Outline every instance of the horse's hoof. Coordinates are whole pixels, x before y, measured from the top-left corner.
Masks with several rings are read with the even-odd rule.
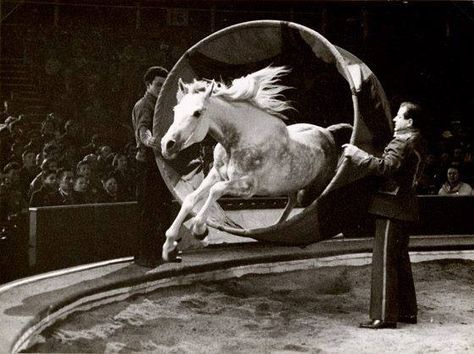
[[[199,234],[194,234],[194,236],[197,240],[202,241],[207,237],[209,233],[209,228],[208,230],[207,226],[204,232],[205,233]]]
[[[177,255],[181,254],[181,251],[177,251],[179,250],[176,248],[168,254],[168,260],[165,262],[174,263],[180,263],[182,262],[182,258]]]
[[[169,262],[170,260],[170,258],[173,253],[173,251],[177,250],[176,245],[178,244],[174,241],[170,241],[172,240],[167,239],[163,245],[162,248],[162,258],[164,262]]]
[[[208,232],[209,232],[206,224],[204,223],[201,224],[195,223],[192,228],[192,233],[195,238],[199,240],[203,240],[208,234]]]

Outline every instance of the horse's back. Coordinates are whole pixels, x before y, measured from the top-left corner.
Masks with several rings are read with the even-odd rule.
[[[334,140],[331,133],[328,129],[316,125],[305,123],[300,123],[287,126],[290,139],[294,140],[295,142],[303,144],[307,146],[317,148],[330,149],[334,147]]]

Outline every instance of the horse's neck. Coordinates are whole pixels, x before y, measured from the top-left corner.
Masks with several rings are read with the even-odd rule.
[[[210,130],[210,135],[228,150],[238,144],[242,136],[247,136],[249,132],[260,128],[264,129],[270,124],[283,124],[278,118],[274,117],[249,103],[238,101],[232,103],[218,97],[211,97],[207,110],[211,121]]]
[[[239,126],[241,123],[236,113],[237,110],[230,107],[229,103],[222,99],[215,97],[211,97],[207,108],[207,112],[211,121],[209,134],[227,150],[237,143],[239,133]]]

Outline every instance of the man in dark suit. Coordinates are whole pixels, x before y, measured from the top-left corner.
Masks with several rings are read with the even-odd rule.
[[[374,214],[376,218],[376,223],[372,265],[371,295],[370,306],[370,322],[361,323],[359,327],[372,329],[387,328],[396,328],[398,322],[415,324],[417,320],[417,309],[416,296],[408,250],[410,225],[418,219],[418,210],[415,189],[416,180],[421,171],[421,164],[423,160],[421,155],[422,147],[419,128],[421,121],[421,111],[419,106],[410,102],[403,102],[400,107],[394,121],[394,137],[386,147],[381,157],[375,157],[350,144],[344,145],[344,156],[349,159],[360,168],[366,169],[369,174],[382,177],[381,185],[369,207],[369,213]]]
[[[153,268],[162,263],[161,254],[161,248],[166,238],[164,232],[170,221],[171,194],[161,176],[158,169],[153,149],[160,151],[160,142],[153,137],[152,132],[155,106],[159,94],[168,74],[167,70],[161,67],[156,66],[148,68],[144,76],[144,82],[146,86],[145,94],[135,105],[132,112],[132,122],[134,127],[137,150],[136,156],[138,173],[137,190],[137,197],[139,217],[139,231],[138,250],[134,260],[136,264],[146,267]],[[179,262],[179,257],[173,259]]]

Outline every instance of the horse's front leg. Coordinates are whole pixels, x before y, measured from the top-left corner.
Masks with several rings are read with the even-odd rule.
[[[162,258],[166,261],[170,261],[170,253],[176,248],[179,237],[179,231],[182,224],[193,209],[196,204],[206,196],[213,185],[221,179],[217,170],[213,168],[205,178],[197,189],[186,196],[183,202],[179,212],[172,224],[165,233],[166,236],[166,240],[162,248]]]
[[[200,235],[206,232],[207,228],[206,222],[208,218],[211,206],[221,197],[226,194],[248,198],[255,194],[256,189],[254,178],[247,176],[233,180],[227,181],[221,181],[214,184],[210,189],[208,197],[204,205],[194,219],[193,233],[196,235]]]
[[[297,201],[297,192],[292,192],[294,193],[289,193],[288,197],[288,201],[283,212],[282,213],[277,223],[280,223],[285,221],[286,220],[293,209]]]

